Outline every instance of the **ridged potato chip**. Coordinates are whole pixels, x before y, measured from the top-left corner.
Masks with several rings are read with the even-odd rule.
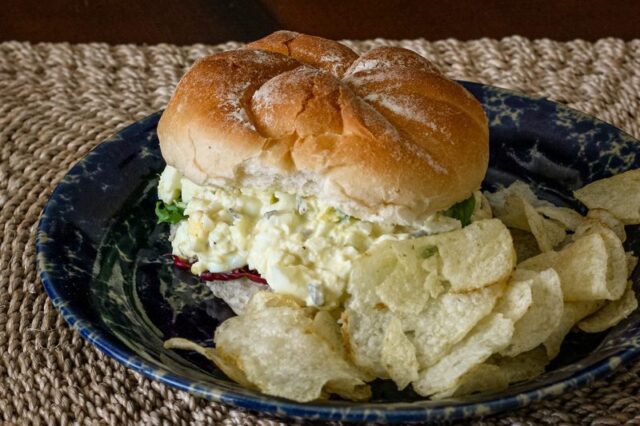
[[[584,217],[579,213],[569,208],[549,205],[544,205],[536,208],[536,211],[546,217],[562,225],[565,229],[573,231],[582,224]]]
[[[625,224],[640,224],[640,169],[629,171],[604,179],[593,182],[574,192],[574,196],[591,210],[594,209],[602,209],[610,212]]]
[[[327,311],[318,311],[313,318],[313,323],[314,333],[323,338],[328,343],[332,350],[339,354],[341,357],[346,358],[345,350],[341,334],[340,328],[336,319]]]
[[[349,297],[346,303],[347,308],[353,310],[367,310],[376,307],[380,302],[376,289],[396,268],[398,263],[398,259],[393,249],[391,240],[373,247],[354,262],[348,283],[347,290]]]
[[[529,185],[521,181],[517,180],[507,187],[502,188],[492,193],[486,193],[484,194],[489,201],[495,217],[501,219],[506,216],[509,216],[509,211],[513,210],[508,204],[507,199],[512,196],[516,195],[523,199],[536,208],[544,206],[554,206],[550,203],[548,201],[539,199],[535,194]],[[509,224],[505,223],[506,225],[511,227]],[[517,216],[522,216],[522,214]]]
[[[602,301],[588,301],[586,302],[565,302],[561,319],[559,324],[553,331],[543,344],[547,352],[549,359],[555,358],[558,354],[565,337],[579,321],[599,309],[603,303]]]
[[[265,291],[263,292],[259,292],[253,295],[245,307],[243,313],[257,312],[268,308],[283,307],[300,308],[304,305],[301,301],[290,295],[286,294],[270,292],[271,291]]]
[[[638,304],[637,299],[634,291],[632,287],[633,283],[629,281],[626,291],[620,299],[608,302],[601,308],[593,314],[578,323],[578,328],[589,333],[595,333],[603,331],[614,326],[627,317],[638,308]]]
[[[625,253],[626,257],[627,267],[628,277],[626,278],[629,278],[633,273],[638,264],[638,257],[633,254],[635,253],[631,252],[627,252]]]
[[[382,345],[388,323],[393,316],[386,308],[381,308],[380,310],[368,309],[360,311],[348,309],[343,312],[342,317],[342,334],[345,347],[349,358],[354,365],[366,375],[368,380],[370,380],[376,377],[385,379],[389,378],[387,370],[382,363],[381,354]]]
[[[413,332],[412,342],[421,368],[432,365],[445,355],[450,348],[465,337],[483,317],[489,314],[503,290],[504,286],[499,284],[467,293],[444,293],[427,303],[424,310],[418,314],[399,315],[404,332]],[[380,300],[374,308],[357,310],[347,309],[343,314],[343,336],[351,358],[356,366],[371,375],[388,379],[387,369],[383,366],[380,351],[384,333],[393,315]]]
[[[441,264],[441,278],[449,282],[453,292],[461,292],[481,288],[507,279],[515,266],[516,256],[511,236],[507,228],[497,218],[475,222],[462,229],[441,234],[421,238],[415,243],[437,247],[439,257]]]
[[[476,393],[489,392],[495,392],[507,389],[509,382],[507,377],[503,372],[500,366],[493,364],[483,363],[476,366],[471,369],[461,377],[453,389],[446,393],[442,393],[441,398],[445,398],[448,396],[462,396]]]
[[[516,181],[510,186],[492,194],[486,194],[490,201],[495,213],[495,217],[503,221],[508,227],[530,232],[534,234],[542,251],[549,251],[563,241],[566,235],[565,230],[573,230],[581,223],[582,215],[568,208],[556,206],[545,200],[539,199],[528,185],[520,181]]]
[[[513,277],[507,285],[504,293],[498,301],[494,309],[494,312],[500,313],[511,320],[515,322],[522,318],[530,307],[533,301],[531,286],[533,279],[514,279]]]
[[[552,268],[539,272],[534,272],[523,270],[517,270],[513,278],[526,280],[531,290],[532,301],[525,313],[515,320],[514,332],[509,344],[500,354],[512,357],[531,350],[543,343],[560,324],[563,311],[563,296],[559,276]]]
[[[432,397],[436,399],[449,397],[456,391],[464,375],[488,359],[491,355],[500,351],[508,345],[514,330],[513,322],[499,313],[495,313],[482,320],[463,340],[454,346],[448,354],[432,366],[420,371],[418,380],[413,382],[413,388],[419,395]]]
[[[515,383],[531,379],[543,373],[547,364],[549,363],[550,359],[547,355],[545,347],[541,345],[533,349],[513,357],[495,355],[487,362],[500,367],[501,373],[505,376],[508,383]]]
[[[233,358],[227,359],[221,356],[212,348],[207,348],[186,339],[177,337],[166,340],[163,346],[167,349],[191,350],[199,353],[215,363],[229,378],[247,388],[252,389],[256,389],[256,386],[247,379],[245,374],[239,367]]]
[[[246,381],[267,394],[304,402],[326,397],[334,393],[351,400],[362,400],[370,398],[370,390],[362,373],[352,366],[321,336],[317,334],[310,311],[300,308],[286,306],[284,307],[269,307],[259,310],[247,311],[241,316],[230,318],[216,329],[215,336],[214,362],[227,373],[231,364],[245,375]]]
[[[566,236],[565,227],[553,220],[545,218],[538,210],[545,209],[552,211],[559,208],[543,200],[538,199],[532,191],[529,186],[517,180],[509,187],[500,192],[488,195],[496,204],[494,208],[497,218],[510,228],[530,232],[534,235],[540,250],[544,252],[551,250],[564,240]]]
[[[574,239],[578,239],[586,235],[595,234],[599,234],[603,239],[607,252],[607,286],[611,295],[606,299],[615,300],[621,297],[625,290],[628,276],[627,257],[621,241],[613,231],[599,222],[591,220],[586,220],[576,231],[574,235]]]
[[[460,396],[480,392],[491,391],[493,392],[505,389],[511,384],[531,379],[544,373],[545,367],[549,361],[544,347],[540,346],[530,351],[523,353],[515,357],[503,357],[494,355],[484,363],[479,365],[471,370],[462,377],[457,387],[451,396]]]
[[[541,253],[536,238],[529,232],[514,228],[510,228],[509,230],[511,234],[516,254],[518,264],[519,263],[527,259],[535,256]]]
[[[528,259],[518,265],[518,269],[525,269],[537,271],[553,268],[559,275],[565,301],[591,301],[605,299],[613,299],[619,296],[618,282],[608,282],[608,272],[609,254],[603,237],[598,233],[593,233],[581,237],[558,252],[550,251]]]
[[[418,362],[416,358],[416,354],[415,347],[403,331],[402,325],[399,319],[392,317],[387,324],[382,343],[381,352],[381,361],[390,378],[395,382],[399,390],[403,389],[410,383],[418,379]]]
[[[382,303],[393,312],[411,314],[419,313],[429,299],[435,297],[444,290],[438,274],[438,255],[436,246],[426,246],[418,240],[388,242],[384,250],[390,249],[395,255],[393,270],[386,269],[382,270],[379,265],[384,263],[387,255],[373,251],[371,258],[355,266],[351,279],[359,281],[353,285],[351,293],[357,293],[357,286],[359,285],[369,292],[374,287],[379,300],[375,303]],[[375,279],[366,279],[367,271],[374,261],[377,265]]]
[[[254,294],[261,291],[270,291],[269,287],[259,283],[256,283],[246,278],[242,278],[229,281],[207,281],[206,285],[211,291],[215,297],[223,299],[228,306],[233,310],[236,315],[240,314],[244,311],[245,307]]]
[[[601,209],[594,209],[588,211],[587,215],[587,219],[594,220],[599,222],[613,231],[617,235],[621,242],[626,242],[626,232],[624,226],[624,224],[611,213],[609,211]]]
[[[499,284],[464,293],[446,292],[441,280],[436,278],[441,260],[439,251],[450,243],[449,237],[444,242],[431,236],[408,241],[390,242],[375,247],[354,264],[348,287],[349,296],[343,316],[343,335],[350,357],[356,366],[371,376],[387,378],[389,374],[382,363],[380,350],[385,330],[391,317],[395,316],[400,320],[404,331],[415,331],[411,340],[416,347],[417,357],[421,367],[432,365],[442,357],[450,347],[461,340],[482,318],[490,313],[504,287]],[[407,268],[419,268],[418,278]],[[472,235],[477,235],[482,227],[475,229],[470,225]],[[494,222],[489,227],[507,230]],[[487,235],[495,235],[490,228]],[[447,234],[455,234],[463,231],[454,231]],[[410,284],[403,280],[413,280]],[[511,270],[505,268],[507,275]]]
[[[495,209],[497,218],[510,228],[519,229],[525,231],[530,231],[530,229],[525,212],[524,203],[525,198],[516,193],[507,193],[502,205],[500,208],[496,207]]]
[[[412,279],[422,280],[426,272],[436,272],[425,265],[439,265],[438,276],[441,281],[447,281],[454,292],[462,292],[484,287],[507,279],[515,265],[516,258],[511,236],[508,230],[498,219],[477,221],[462,229],[405,241],[388,241],[373,247],[354,263],[348,291],[352,295],[364,286],[379,286],[390,274],[403,276]],[[399,277],[388,278],[394,281],[389,287],[398,287]]]
[[[474,194],[475,202],[477,207],[473,213],[471,219],[472,222],[489,219],[493,218],[493,215],[490,203],[484,194],[477,190]]]
[[[342,333],[344,344],[350,359],[358,368],[366,373],[368,378],[388,378],[388,374],[381,361],[381,349],[385,331],[392,314],[386,304],[382,302],[377,292],[377,288],[395,271],[398,264],[398,257],[391,241],[382,243],[366,253],[354,263],[347,289],[349,296],[345,305],[345,310],[342,314]]]
[[[420,266],[416,266],[412,271],[407,264],[398,262],[394,270],[379,284],[375,288],[376,293],[381,301],[393,312],[401,312],[409,314],[417,314],[423,309],[430,297],[430,287],[438,285],[437,272],[427,274]]]
[[[563,227],[551,220],[545,218],[530,204],[525,199],[520,199],[523,204],[523,208],[529,229],[536,239],[539,247],[542,252],[550,251],[564,240],[566,236],[566,233]]]
[[[402,318],[405,330],[414,331],[413,342],[416,348],[417,357],[421,368],[433,365],[446,355],[450,348],[464,338],[476,325],[479,321],[490,313],[504,290],[504,285],[499,284],[466,293],[444,293],[436,299],[431,300],[419,315]]]

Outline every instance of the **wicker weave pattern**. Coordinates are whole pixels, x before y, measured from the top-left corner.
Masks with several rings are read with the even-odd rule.
[[[69,329],[48,300],[36,275],[34,239],[38,217],[51,190],[72,164],[102,140],[129,123],[163,107],[180,76],[195,59],[206,54],[239,46],[236,42],[218,46],[124,46],[8,43],[0,43],[0,278],[0,423],[33,424],[281,424],[277,421],[199,399],[147,380],[105,357]],[[576,41],[567,43],[511,37],[498,41],[494,40],[425,42],[420,40],[399,42],[380,40],[347,43],[359,51],[384,44],[399,44],[424,55],[452,77],[479,81],[547,97],[596,116],[640,138],[640,40],[626,42],[610,38],[594,43]],[[482,421],[477,424],[510,424],[516,422],[528,424],[640,424],[640,362],[610,378],[558,399]]]

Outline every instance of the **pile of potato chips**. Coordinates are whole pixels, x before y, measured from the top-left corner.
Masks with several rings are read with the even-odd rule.
[[[624,250],[625,224],[640,224],[640,169],[589,184],[574,195],[590,209],[586,216],[537,198],[526,184],[519,182],[488,196],[494,218],[478,219],[460,230],[403,241],[387,241],[377,245],[356,261],[350,279],[344,309],[330,312],[306,307],[291,297],[269,292],[257,292],[240,316],[229,319],[215,331],[215,349],[205,349],[182,339],[170,339],[167,346],[198,350],[217,364],[230,378],[243,385],[273,395],[303,402],[334,395],[353,400],[365,400],[371,395],[367,383],[375,378],[392,379],[400,390],[411,385],[417,394],[434,399],[505,388],[511,383],[526,380],[542,373],[548,362],[558,354],[563,339],[576,326],[584,332],[600,332],[618,323],[638,307],[629,277],[638,259]]]

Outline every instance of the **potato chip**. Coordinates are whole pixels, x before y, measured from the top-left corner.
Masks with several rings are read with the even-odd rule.
[[[550,360],[543,345],[540,345],[533,349],[513,357],[495,355],[486,362],[490,363],[499,367],[502,375],[504,375],[508,383],[514,383],[531,379],[543,373]]]
[[[518,194],[509,194],[505,199],[503,208],[498,210],[499,214],[496,214],[496,217],[501,220],[504,224],[510,228],[519,229],[525,231],[530,231],[530,228],[525,210],[525,206],[526,200]]]
[[[422,396],[432,396],[436,398],[444,398],[452,395],[457,388],[463,376],[475,367],[481,364],[493,354],[502,350],[508,345],[514,330],[513,322],[502,315],[497,313],[490,315],[479,323],[466,338],[454,346],[449,353],[434,365],[421,371],[418,380],[413,382],[413,389]]]
[[[625,224],[636,224],[640,223],[640,169],[636,169],[604,179],[593,182],[574,192],[574,196],[590,209],[602,209],[610,212]]]
[[[354,309],[358,309],[357,303],[371,307],[382,302],[394,312],[416,313],[420,312],[429,298],[436,296],[443,290],[438,275],[437,247],[428,247],[414,239],[404,241],[388,241],[373,248],[354,264],[348,287],[348,293],[352,295],[350,305]],[[433,249],[432,253],[426,258],[424,254],[426,249]]]
[[[585,317],[599,309],[602,305],[602,301],[590,301],[586,302],[565,302],[561,319],[559,324],[543,344],[550,360],[556,357],[560,351],[561,345],[564,339],[576,323]]]
[[[229,378],[247,388],[254,389],[257,387],[247,379],[244,373],[233,359],[226,359],[218,354],[216,352],[213,348],[206,348],[192,341],[182,338],[172,338],[165,341],[163,346],[167,349],[172,349],[189,350],[197,352],[204,356],[217,365]]]
[[[471,217],[471,221],[474,222],[493,218],[493,215],[490,203],[486,196],[479,191],[473,193],[476,205],[477,206]]]
[[[484,194],[490,202],[495,217],[499,218],[508,214],[507,199],[511,196],[515,195],[525,200],[536,208],[544,206],[554,206],[547,201],[539,199],[535,194],[529,185],[521,181],[516,180],[508,187],[503,188],[493,193],[486,193]]]
[[[521,353],[529,351],[543,343],[560,323],[563,311],[563,297],[559,275],[552,269],[548,269],[538,273],[521,270],[516,271],[513,278],[527,280],[531,290],[532,301],[525,314],[515,319],[514,332],[510,343],[500,354],[513,357]]]
[[[588,210],[587,217],[588,219],[595,220],[599,222],[613,231],[618,237],[622,242],[626,241],[626,232],[623,223],[607,210],[599,209]]]
[[[638,307],[637,299],[632,287],[633,283],[629,281],[627,288],[623,296],[617,300],[608,302],[600,309],[593,314],[578,323],[578,327],[583,331],[591,333],[595,333],[603,331],[614,326],[627,317]]]
[[[638,263],[638,257],[633,254],[633,252],[625,252],[626,258],[628,275],[627,279],[628,278],[632,275]]]
[[[490,201],[496,217],[503,221],[508,227],[533,232],[545,252],[562,241],[565,235],[564,230],[568,229],[573,230],[580,223],[582,216],[578,213],[568,208],[558,207],[547,201],[538,198],[532,190],[530,186],[520,181],[516,181],[508,187],[491,194],[486,194]]]
[[[370,390],[363,375],[338,354],[325,339],[317,334],[312,320],[303,308],[286,307],[268,307],[261,310],[247,311],[241,316],[230,318],[217,328],[214,339],[216,345],[214,361],[226,372],[231,363],[244,373],[246,380],[267,394],[286,398],[301,402],[311,401],[335,393],[347,399],[362,400],[370,397]]]
[[[621,297],[625,290],[628,276],[627,259],[622,243],[615,233],[610,229],[599,222],[591,220],[587,220],[575,231],[574,238],[578,239],[583,236],[597,233],[602,237],[608,254],[607,261],[607,285],[610,295],[607,299],[615,300]]]
[[[244,308],[244,313],[256,312],[270,308],[281,307],[299,308],[303,306],[301,302],[293,296],[286,294],[270,292],[271,291],[264,291],[254,294]]]
[[[466,291],[484,287],[508,278],[515,265],[515,252],[509,231],[499,220],[491,219],[475,222],[462,229],[405,241],[388,241],[373,247],[355,262],[350,278],[348,292],[353,295],[360,288],[378,286],[392,273],[415,281],[417,276],[423,282],[424,270],[432,272],[425,264],[440,265],[438,270],[439,281],[447,280],[454,291]],[[408,287],[407,292],[411,291],[415,283],[402,284],[400,277],[389,277],[389,282],[383,286],[382,293],[388,294],[390,289],[403,285]],[[428,289],[428,294],[441,292],[439,288]],[[437,285],[438,281],[430,280],[426,286]],[[416,310],[415,306],[407,309],[412,312]],[[363,299],[355,295],[356,300]],[[415,271],[421,267],[423,271]]]
[[[439,256],[434,256],[427,259],[424,259],[421,264],[421,268],[428,273],[427,274],[423,287],[429,294],[430,298],[435,298],[442,294],[446,290],[448,290],[448,284],[444,281],[442,281],[439,275]]]
[[[392,242],[388,241],[367,252],[354,263],[347,288],[349,296],[345,304],[346,308],[342,315],[342,334],[345,346],[352,362],[360,369],[366,373],[369,379],[377,377],[388,378],[386,370],[382,364],[380,353],[387,324],[392,316],[387,305],[382,302],[376,291],[377,287],[388,277],[393,273],[398,264],[397,254],[392,248]]]
[[[566,234],[562,226],[548,219],[545,219],[541,214],[536,211],[534,207],[522,198],[523,208],[529,229],[536,239],[539,247],[542,252],[550,251],[565,239]]]
[[[387,371],[382,364],[381,355],[381,350],[386,328],[392,315],[386,307],[382,307],[378,310],[374,309],[368,309],[361,311],[348,309],[343,312],[342,317],[342,334],[347,353],[352,363],[359,369],[367,375],[367,381],[376,377],[385,379],[389,377]]]
[[[504,200],[499,200],[502,204],[497,210],[496,216],[509,228],[530,232],[534,235],[539,247],[542,252],[551,250],[565,239],[566,235],[565,231],[565,227],[554,221],[546,218],[537,209],[545,209],[551,210],[557,208],[546,201],[538,200],[529,187],[522,183],[514,184],[506,190]]]
[[[550,251],[528,259],[518,265],[518,268],[537,271],[553,268],[559,275],[565,301],[590,301],[604,299],[612,299],[617,289],[610,289],[607,279],[608,257],[607,247],[600,233],[585,235],[568,245],[558,252]]]
[[[344,345],[342,339],[340,328],[336,319],[327,311],[318,311],[313,318],[313,323],[314,333],[323,338],[328,343],[332,350],[344,357],[346,357]]]
[[[491,391],[495,392],[506,389],[509,384],[508,379],[499,366],[492,364],[484,363],[476,366],[462,376],[456,386],[455,390],[452,391],[450,396],[460,396]]]
[[[435,255],[422,260],[420,267],[432,273],[427,275],[426,286],[431,290],[430,297],[419,313],[401,306],[416,306],[412,300],[417,295],[406,292],[401,299],[391,294],[393,288],[381,286],[386,278],[393,273],[394,260],[388,255],[391,250],[371,251],[367,256],[355,261],[348,287],[349,297],[343,317],[343,336],[352,360],[356,366],[371,375],[381,377],[388,377],[380,358],[380,349],[387,324],[393,314],[399,318],[405,331],[415,331],[413,339],[421,367],[432,364],[442,357],[451,346],[461,340],[476,324],[480,319],[489,314],[503,290],[503,285],[495,285],[466,293],[451,293],[444,292],[441,284],[428,284],[439,264]],[[414,253],[423,247],[424,240],[410,249]],[[424,286],[422,292],[427,293]]]
[[[533,301],[531,286],[533,279],[512,279],[507,285],[505,292],[500,298],[495,306],[494,311],[502,314],[506,317],[515,322],[519,320],[527,311]]]
[[[416,358],[416,354],[415,347],[404,333],[399,319],[393,317],[388,321],[382,343],[381,352],[381,361],[389,376],[396,384],[399,390],[403,389],[410,383],[418,379],[418,362]]]
[[[515,383],[531,379],[543,373],[546,365],[549,361],[544,347],[540,346],[530,351],[523,353],[515,357],[503,357],[494,355],[488,359],[485,363],[479,365],[471,370],[462,377],[452,396],[456,396],[467,395],[473,393],[490,391],[494,392],[506,389],[510,383]]]
[[[475,222],[462,229],[441,234],[421,238],[416,241],[416,245],[422,244],[437,247],[442,267],[440,272],[441,278],[449,282],[453,291],[458,292],[471,290],[484,287],[507,279],[515,265],[516,258],[510,233],[506,227],[497,219],[492,219]]]
[[[434,364],[447,354],[451,347],[463,339],[476,325],[479,321],[490,313],[504,289],[504,285],[493,285],[482,289],[466,293],[444,293],[436,299],[430,300],[423,311],[419,315],[402,318],[404,329],[414,332],[413,342],[416,349],[417,357],[421,368],[427,367]]]
[[[504,206],[506,199],[511,193],[509,190],[509,187],[505,187],[501,185],[494,192],[484,191],[483,194],[489,202],[493,213],[494,217],[498,217],[504,214]],[[525,183],[520,181],[516,181],[512,184],[513,186],[516,182]]]
[[[379,298],[376,292],[376,288],[393,272],[397,265],[398,260],[394,252],[391,248],[391,240],[374,246],[374,247],[365,253],[354,262],[348,283],[347,291],[350,296],[347,302],[347,307],[352,310],[366,310],[376,307],[380,302]]]
[[[584,218],[581,214],[570,208],[547,205],[536,207],[536,211],[546,217],[562,225],[566,229],[573,231],[582,224]]]
[[[536,239],[530,232],[521,230],[520,229],[510,228],[509,230],[511,234],[515,250],[518,263],[541,253]]]
[[[228,281],[208,281],[204,284],[210,289],[214,296],[221,299],[238,315],[244,311],[245,307],[254,294],[261,291],[270,291],[269,287],[259,283],[257,283],[245,278]]]
[[[386,277],[383,282],[376,286],[376,293],[381,301],[393,312],[400,312],[417,314],[423,309],[430,296],[429,287],[438,285],[437,272],[428,275],[421,267],[417,266],[411,271],[408,264],[398,262],[393,272]]]

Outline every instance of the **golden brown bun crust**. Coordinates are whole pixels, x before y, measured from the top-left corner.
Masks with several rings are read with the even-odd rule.
[[[206,185],[268,188],[314,196],[358,218],[402,224],[416,224],[429,215],[464,199],[479,187],[486,172],[488,160],[488,125],[482,106],[462,86],[446,78],[426,59],[409,50],[391,47],[377,48],[359,56],[345,46],[331,40],[282,31],[250,44],[246,48],[213,55],[197,61],[181,80],[157,128],[164,159],[194,182]]]

